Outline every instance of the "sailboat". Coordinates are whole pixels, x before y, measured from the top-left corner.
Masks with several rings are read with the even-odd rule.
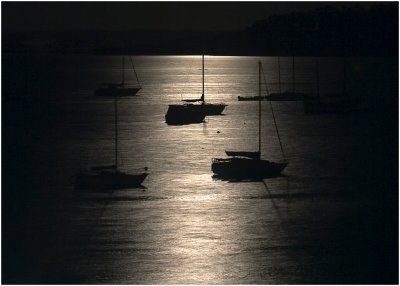
[[[272,101],[300,101],[304,100],[307,96],[307,94],[295,91],[295,58],[293,55],[292,60],[292,90],[287,90],[283,92],[282,93],[281,82],[281,78],[280,61],[280,57],[278,57],[278,74],[279,78],[278,80],[279,92],[277,93],[272,93],[266,96],[266,99]]]
[[[261,159],[261,71],[262,69],[261,62],[259,62],[259,98],[260,98],[258,106],[259,120],[259,134],[258,151],[226,151],[226,154],[231,158],[213,158],[211,168],[216,175],[217,178],[225,179],[244,180],[252,180],[279,176],[288,163],[286,161],[278,162],[274,162]]]
[[[118,152],[118,106],[117,99],[118,95],[114,95],[114,109],[115,113],[114,117],[115,127],[114,125],[115,133],[115,141],[114,145],[115,157],[115,161],[113,165],[93,167],[90,173],[77,173],[75,185],[76,189],[119,189],[136,187],[140,187],[142,183],[148,175],[147,171],[147,167],[144,168],[145,172],[136,174],[128,174],[120,170],[119,171]]]
[[[283,92],[282,93],[281,82],[281,72],[280,57],[278,57],[278,82],[279,92],[277,93],[270,93],[269,95],[263,96],[252,96],[248,97],[244,96],[238,96],[238,101],[256,101],[260,100],[279,101],[303,101],[307,96],[307,94],[295,91],[295,59],[293,55],[292,60],[292,90],[287,90]]]
[[[307,98],[303,102],[305,114],[318,114],[341,113],[345,113],[362,110],[365,106],[363,104],[362,98],[359,96],[352,96],[348,94],[346,82],[347,82],[346,67],[345,60],[343,63],[343,91],[336,93],[328,93],[323,96],[320,95],[319,80],[319,63],[317,59],[316,64],[316,73],[317,91],[317,95],[313,97]]]
[[[224,109],[227,105],[222,103],[214,104],[216,103],[206,103],[205,100],[205,86],[204,82],[205,78],[204,70],[205,72],[204,63],[204,53],[202,56],[202,94],[200,98],[196,99],[184,99],[181,101],[188,102],[201,102],[201,105],[198,107],[202,109],[206,115],[220,115]]]
[[[135,87],[130,87],[126,86],[125,81],[125,58],[123,55],[122,60],[122,81],[119,83],[104,83],[93,93],[97,96],[112,96],[116,95],[121,96],[135,96],[137,93],[141,88],[140,83],[138,78],[134,67],[132,58],[130,56],[129,58],[135,75],[139,86]]]
[[[166,123],[169,125],[180,125],[196,123],[200,123],[204,121],[206,115],[203,109],[198,108],[198,105],[190,104],[185,104],[183,105],[170,105],[167,112],[165,116]]]
[[[200,98],[192,99],[183,99],[184,104],[170,104],[166,116],[166,124],[180,124],[199,123],[204,120],[205,116],[216,115],[220,115],[227,105],[222,103],[214,104],[216,103],[206,103],[205,99],[204,84],[204,53],[202,56],[202,94]],[[200,104],[196,104],[196,102],[201,102]]]

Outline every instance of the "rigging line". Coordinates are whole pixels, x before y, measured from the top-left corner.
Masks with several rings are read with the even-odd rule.
[[[114,137],[115,151],[115,165],[117,170],[118,168],[118,97],[115,93],[114,98],[114,129],[115,135],[114,133],[115,139]]]
[[[269,100],[269,102],[273,119],[274,121],[275,128],[277,133],[277,135],[279,142],[283,158],[286,160],[286,157],[283,148],[279,132],[277,125],[275,116],[271,100]],[[267,95],[269,95],[269,91],[267,82],[265,78],[265,75],[263,67],[261,65],[261,69],[263,76],[263,78],[265,83]]]
[[[140,82],[138,78],[138,76],[135,69],[132,58],[130,55],[129,59],[130,57],[130,61],[134,72],[135,76],[140,88],[141,88]]]

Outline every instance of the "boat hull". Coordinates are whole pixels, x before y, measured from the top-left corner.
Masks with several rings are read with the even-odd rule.
[[[265,96],[248,96],[250,97],[242,96],[238,96],[238,101],[257,101],[264,100],[265,98]]]
[[[238,101],[257,101],[261,100],[276,101],[303,101],[308,95],[304,93],[290,92],[285,92],[281,93],[271,93],[270,95],[264,96],[248,96],[250,97],[242,96],[238,96]]]
[[[186,124],[199,123],[203,122],[206,115],[202,109],[197,107],[198,105],[194,105],[190,104],[188,105],[169,105],[168,111],[165,116],[166,123],[170,125],[181,125]]]
[[[200,105],[203,110],[203,112],[207,115],[220,115],[227,105],[225,104],[216,104],[206,103],[201,105]]]
[[[248,158],[234,157],[235,158],[217,159],[213,159],[211,167],[212,171],[216,174],[217,177],[224,179],[235,179],[239,180],[254,179],[258,179],[274,177],[280,176],[283,169],[287,166],[288,162],[273,162],[266,160]]]
[[[117,171],[106,171],[93,174],[86,174],[82,173],[77,175],[75,185],[77,189],[121,189],[126,188],[141,187],[141,184],[145,179],[148,175],[147,173],[133,174],[128,174]]]
[[[348,113],[362,110],[363,107],[361,97],[353,97],[337,96],[331,95],[324,99],[316,98],[308,99],[304,100],[303,104],[304,108],[304,112],[307,114],[319,114],[340,113]]]
[[[286,91],[287,92],[277,93],[272,93],[265,97],[267,99],[265,100],[274,101],[303,101],[307,96],[307,94],[303,93],[296,92],[292,92]]]
[[[96,90],[94,94],[96,95],[94,96],[133,96],[137,95],[137,92],[142,88],[134,88],[116,87],[101,87]]]
[[[203,121],[205,116],[220,115],[227,105],[225,104],[220,104],[205,103],[201,104],[193,104],[173,105],[169,105],[169,107],[166,116],[166,122],[174,124],[175,123],[179,124],[180,123],[198,123]]]

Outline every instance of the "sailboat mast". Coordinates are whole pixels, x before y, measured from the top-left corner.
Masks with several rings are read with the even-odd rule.
[[[114,102],[114,114],[115,118],[114,119],[115,127],[114,125],[115,133],[115,169],[118,169],[118,123],[117,106],[117,96],[115,93]]]
[[[259,100],[258,104],[259,114],[259,142],[258,151],[261,158],[261,61],[259,61]]]
[[[202,100],[204,103],[204,53],[202,56]]]
[[[280,62],[280,58],[278,55],[278,79],[279,91],[280,95],[282,91],[281,90],[281,75]]]
[[[293,55],[292,60],[292,79],[293,87],[292,85],[293,89],[293,93],[295,93],[295,58]]]
[[[124,60],[124,56],[122,56],[122,86],[124,86],[125,75]]]
[[[319,99],[320,94],[319,79],[319,60],[317,57],[316,62],[316,74],[317,90],[317,96]]]
[[[343,93],[346,93],[347,89],[346,83],[347,77],[346,61],[345,57],[344,59],[343,57]]]

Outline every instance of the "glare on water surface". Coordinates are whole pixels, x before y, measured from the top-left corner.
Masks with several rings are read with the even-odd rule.
[[[364,235],[373,232],[354,222],[373,217],[366,210],[376,207],[372,201],[360,199],[356,194],[360,189],[371,192],[372,185],[362,176],[373,173],[359,158],[374,162],[374,155],[365,156],[366,150],[375,147],[370,125],[362,123],[369,118],[347,115],[305,116],[302,102],[272,102],[285,155],[289,162],[283,176],[258,182],[230,182],[213,179],[211,169],[211,158],[225,158],[227,149],[255,151],[258,147],[258,102],[238,102],[237,96],[257,96],[258,80],[257,60],[262,60],[267,84],[263,91],[278,92],[278,58],[205,56],[205,98],[207,102],[227,104],[222,116],[207,117],[204,123],[178,126],[167,126],[164,117],[169,104],[178,104],[183,99],[200,97],[202,90],[201,56],[133,56],[135,66],[142,88],[136,97],[118,99],[119,162],[124,171],[133,172],[148,167],[149,175],[143,183],[144,188],[119,190],[109,193],[77,193],[73,191],[73,178],[78,170],[108,164],[114,159],[114,100],[93,97],[93,92],[100,82],[116,81],[121,76],[120,57],[71,55],[56,60],[44,57],[36,59],[44,68],[37,72],[30,88],[48,104],[34,127],[31,163],[35,168],[37,189],[57,202],[45,207],[57,209],[54,219],[37,213],[32,224],[39,227],[47,222],[55,228],[47,228],[47,240],[54,245],[54,251],[34,254],[46,256],[37,265],[50,280],[62,276],[66,282],[128,284],[266,284],[352,282],[351,278],[368,275],[348,260],[346,252],[371,262],[368,242],[362,243]],[[348,77],[356,79],[347,83],[348,91],[369,95],[378,93],[376,83],[366,80],[377,64],[351,58]],[[274,160],[283,159],[267,101],[262,103],[262,158]],[[342,87],[342,61],[334,58],[322,58],[320,62],[320,91],[340,91]],[[296,91],[315,93],[315,60],[311,58],[296,58]],[[282,89],[292,89],[292,57],[281,57],[280,61]],[[47,241],[38,239],[30,242],[44,250]],[[348,214],[350,223],[342,227],[339,219]],[[135,84],[136,78],[127,72],[127,84]],[[47,113],[59,114],[54,121],[45,119]],[[372,228],[381,225],[378,220],[371,220]],[[62,76],[76,80],[62,81]]]

